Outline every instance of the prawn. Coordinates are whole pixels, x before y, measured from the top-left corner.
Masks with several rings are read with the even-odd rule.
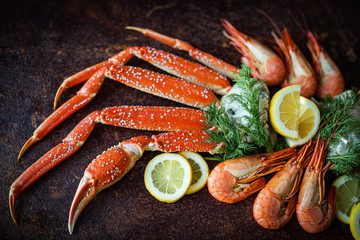
[[[256,154],[239,158],[227,160],[217,165],[210,173],[207,183],[210,194],[219,201],[227,203],[235,203],[245,199],[262,188],[265,184],[265,179],[261,177],[270,173],[280,170],[287,159],[291,158],[297,151],[293,148],[289,148],[273,153],[268,153]]]
[[[266,16],[275,28],[278,34],[277,36],[273,31],[272,34],[276,43],[284,55],[285,59],[285,63],[288,73],[281,85],[283,87],[296,84],[301,85],[301,96],[308,98],[312,97],[315,93],[317,89],[317,82],[315,73],[311,65],[297,46],[292,39],[286,27],[285,26],[282,33],[271,17],[263,11],[259,9],[256,10]]]
[[[341,72],[335,63],[330,57],[323,47],[319,44],[317,38],[310,30],[307,34],[308,40],[307,44],[312,56],[313,60],[313,66],[317,76],[318,82],[318,87],[316,93],[318,97],[322,98],[327,95],[335,96],[341,94],[344,90],[344,79]]]
[[[331,225],[335,213],[336,191],[336,187],[331,187],[328,196],[327,200],[324,200],[325,190],[325,184],[324,177],[326,172],[332,167],[332,163],[329,161],[324,167],[325,157],[325,150],[326,146],[322,140],[321,142],[319,136],[315,149],[315,151],[307,168],[303,178],[299,194],[298,202],[296,208],[296,213],[300,226],[306,231],[310,233],[317,233],[324,230]]]
[[[224,27],[231,36],[227,35],[224,35],[231,40],[231,44],[243,55],[241,59],[245,64],[251,67],[253,77],[262,79],[269,86],[274,86],[280,84],[284,80],[286,72],[285,66],[281,58],[273,51],[258,41],[240,32],[234,27],[226,20],[222,19],[222,23]]]
[[[299,11],[301,17],[305,26],[305,30],[301,25],[296,19],[294,15],[289,11],[290,15],[298,26],[300,30],[308,39],[307,46],[310,51],[312,58],[312,66],[315,71],[317,79],[318,86],[316,91],[316,95],[321,98],[327,95],[335,96],[341,94],[344,90],[344,85],[345,85],[343,76],[341,72],[336,64],[327,52],[319,42],[316,34],[309,30],[309,28],[307,24],[303,13]]]
[[[259,193],[255,200],[253,208],[253,215],[258,224],[267,229],[279,229],[289,221],[294,213],[297,201],[297,194],[301,177],[303,170],[309,161],[310,155],[313,149],[313,144],[311,140],[308,143],[304,145],[297,155],[291,158],[285,165],[282,170],[276,173]]]

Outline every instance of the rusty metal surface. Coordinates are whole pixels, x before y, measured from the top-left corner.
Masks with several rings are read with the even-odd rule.
[[[123,105],[178,106],[182,105],[140,92],[110,80],[106,81],[93,102],[72,116],[29,150],[17,165],[16,158],[22,146],[36,128],[53,110],[53,98],[63,78],[109,57],[127,47],[147,45],[162,49],[189,58],[186,53],[177,51],[137,33],[123,29],[127,25],[149,28],[186,41],[197,47],[236,65],[240,64],[240,56],[228,43],[223,34],[219,19],[225,18],[244,31],[269,37],[272,26],[264,17],[254,11],[255,7],[261,8],[270,14],[278,24],[286,24],[295,40],[309,57],[305,44],[305,39],[287,14],[284,5],[294,9],[299,8],[305,13],[309,26],[318,33],[321,41],[343,71],[347,87],[359,86],[360,64],[358,57],[360,29],[358,23],[360,18],[356,8],[348,1],[296,1],[289,4],[270,1],[180,1],[84,1],[9,1],[1,3],[0,68],[1,73],[0,96],[0,235],[2,239],[121,239],[138,238],[155,239],[159,238],[172,239],[321,239],[352,239],[349,227],[335,219],[329,229],[322,233],[311,235],[301,229],[295,217],[280,230],[272,231],[261,228],[252,218],[252,207],[255,196],[237,204],[229,205],[217,201],[211,197],[206,188],[173,204],[161,203],[151,196],[144,186],[143,175],[147,162],[158,153],[147,153],[121,181],[100,193],[84,210],[76,224],[74,234],[70,236],[67,229],[68,212],[79,181],[90,161],[109,147],[129,138],[140,135],[150,135],[154,133],[106,126],[97,126],[83,147],[74,155],[56,167],[23,193],[17,203],[16,211],[20,227],[12,222],[8,208],[8,193],[10,185],[22,172],[47,151],[61,141],[81,119],[91,112],[109,106]],[[60,100],[61,104],[73,96],[80,86],[66,91]],[[129,64],[154,70],[152,66],[134,58]],[[211,169],[216,165],[209,162]]]

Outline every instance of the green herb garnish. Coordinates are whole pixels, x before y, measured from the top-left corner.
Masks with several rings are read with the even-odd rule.
[[[331,97],[325,97],[323,100],[323,105],[320,109],[321,115],[321,126],[317,134],[319,136],[324,140],[329,140],[328,147],[328,153],[326,159],[333,162],[336,166],[331,169],[337,175],[345,174],[349,175],[360,180],[360,175],[356,175],[351,172],[353,170],[360,167],[360,123],[359,119],[360,105],[360,95],[356,89],[352,89],[351,91],[346,92],[343,96],[335,98]]]
[[[235,84],[243,90],[243,94],[233,94],[228,95],[232,100],[237,102],[250,114],[242,116],[248,122],[247,126],[243,124],[234,124],[222,106],[215,102],[205,110],[206,127],[216,127],[216,130],[210,129],[207,131],[211,137],[208,141],[215,143],[223,143],[222,147],[218,151],[216,156],[222,160],[230,159],[256,153],[265,150],[271,153],[274,149],[274,144],[271,140],[268,132],[261,121],[260,110],[259,104],[260,100],[261,84],[259,84],[260,79],[251,78],[251,69],[244,64],[242,64],[242,68],[239,69],[239,73],[235,73]],[[245,140],[250,137],[252,141],[247,141]]]

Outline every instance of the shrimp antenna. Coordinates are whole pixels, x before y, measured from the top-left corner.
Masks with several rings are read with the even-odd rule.
[[[307,34],[308,29],[309,29],[306,22],[304,15],[299,9],[297,9],[305,26],[305,30],[304,28],[295,17],[291,10],[288,8],[287,7],[287,11],[290,16],[295,23],[303,34],[306,36]]]
[[[264,10],[257,8],[255,8],[256,11],[264,15],[270,22],[272,24],[279,35],[282,36],[282,34],[279,28],[275,22]]]
[[[305,27],[306,32],[307,31],[310,31],[309,28],[307,21],[303,12],[304,11],[301,11],[298,7],[297,9],[298,13],[299,13]]]

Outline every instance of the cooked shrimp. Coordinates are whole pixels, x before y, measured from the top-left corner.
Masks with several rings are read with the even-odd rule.
[[[284,54],[286,60],[285,60],[288,72],[288,75],[282,83],[282,87],[299,84],[301,85],[301,90],[300,94],[305,97],[308,98],[312,97],[315,93],[317,88],[317,82],[315,73],[310,64],[303,54],[291,38],[286,28],[284,28],[283,32],[280,38],[273,34],[276,42]]]
[[[227,203],[235,203],[245,199],[262,188],[265,183],[265,179],[261,177],[267,174],[280,170],[285,161],[293,156],[296,152],[294,148],[288,148],[281,151],[271,153],[257,154],[235,159],[227,160],[219,164],[213,169],[208,178],[208,189],[211,195],[218,200]]]
[[[225,35],[231,40],[231,44],[243,55],[241,59],[247,65],[251,67],[253,77],[263,79],[268,86],[274,86],[279,84],[283,81],[285,77],[286,71],[284,64],[280,57],[273,51],[258,41],[240,32],[234,27],[226,20],[222,20],[222,24],[231,36]]]
[[[344,90],[344,79],[338,67],[325,50],[319,43],[316,34],[309,30],[304,14],[300,10],[299,13],[305,27],[300,24],[290,10],[288,10],[290,15],[303,34],[307,37],[308,40],[307,45],[311,53],[312,57],[312,65],[315,71],[317,79],[318,86],[316,91],[316,95],[321,98],[327,95],[335,96],[342,93]]]
[[[267,229],[279,229],[289,221],[295,211],[297,200],[297,196],[296,194],[299,188],[300,179],[304,168],[309,161],[309,155],[312,151],[313,145],[310,140],[306,145],[303,146],[298,155],[293,157],[287,162],[282,170],[276,173],[259,193],[255,200],[253,208],[253,215],[258,224]]]
[[[281,86],[284,87],[297,84],[302,86],[300,94],[305,97],[308,98],[312,97],[315,94],[317,87],[316,75],[310,64],[303,54],[294,42],[290,36],[286,27],[282,32],[281,32],[271,17],[261,9],[256,10],[266,16],[275,28],[279,36],[277,36],[273,31],[272,34],[276,43],[280,49],[283,53],[285,58],[285,63],[287,71],[287,75]]]
[[[307,45],[311,53],[313,61],[313,66],[317,76],[318,84],[316,95],[321,98],[327,95],[335,96],[342,93],[344,90],[344,79],[341,72],[335,63],[330,57],[328,53],[325,50],[319,43],[317,39],[311,31],[308,31],[307,35],[308,39]]]
[[[324,178],[325,174],[331,167],[331,162],[328,162],[324,168],[325,156],[325,146],[324,142],[318,139],[315,149],[315,151],[307,168],[300,189],[298,201],[296,209],[297,218],[301,227],[306,231],[310,233],[317,233],[322,231],[331,225],[335,213],[336,191],[336,187],[331,187],[328,196],[327,200],[324,200],[325,190],[325,183]]]

